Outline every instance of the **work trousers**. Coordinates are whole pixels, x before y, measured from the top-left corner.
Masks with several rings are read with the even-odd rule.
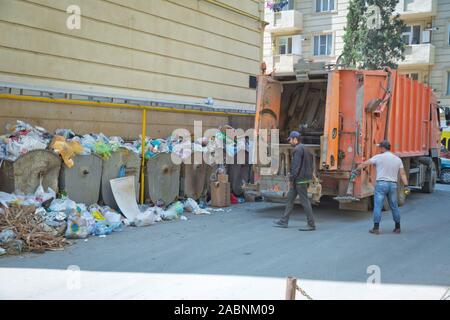
[[[300,203],[303,207],[305,211],[307,218],[307,222],[310,227],[315,227],[315,220],[313,214],[312,207],[307,192],[308,184],[294,184],[294,187],[291,187],[289,191],[287,196],[288,198],[286,208],[281,220],[282,223],[288,224],[289,219],[294,207],[295,199],[299,196]]]

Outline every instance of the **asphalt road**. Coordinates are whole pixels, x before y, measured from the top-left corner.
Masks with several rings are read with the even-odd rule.
[[[379,267],[382,283],[450,286],[450,186],[441,186],[434,194],[411,193],[405,206],[401,208],[402,220],[402,235],[392,234],[393,224],[390,212],[385,212],[381,225],[382,234],[378,236],[367,233],[372,224],[372,213],[338,211],[335,202],[325,202],[314,208],[318,229],[314,232],[299,232],[298,227],[303,224],[305,219],[300,206],[296,208],[288,229],[273,228],[272,223],[283,211],[283,205],[267,203],[249,203],[232,206],[230,211],[217,212],[209,216],[188,216],[188,221],[166,222],[143,228],[127,228],[122,232],[115,233],[105,238],[90,238],[86,241],[80,240],[74,245],[61,252],[48,252],[42,255],[30,254],[18,257],[0,257],[0,274],[3,268],[57,269],[64,270],[70,265],[77,265],[82,271],[90,271],[179,274],[232,275],[271,277],[295,276],[303,279],[331,281],[367,282],[369,265]]]

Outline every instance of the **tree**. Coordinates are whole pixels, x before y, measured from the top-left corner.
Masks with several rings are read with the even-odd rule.
[[[362,69],[381,69],[387,66],[396,69],[398,61],[404,60],[405,45],[402,38],[402,34],[405,28],[405,24],[395,12],[395,8],[399,0],[350,0],[349,9],[344,37],[344,48],[341,60],[345,65]],[[379,7],[380,11],[380,23],[379,28],[371,29],[368,25],[368,6],[375,5]]]

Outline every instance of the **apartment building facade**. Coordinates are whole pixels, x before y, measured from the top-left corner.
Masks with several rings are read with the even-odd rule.
[[[9,87],[14,87],[14,93],[24,88],[27,94],[39,95],[39,90],[57,92],[51,97],[78,96],[93,96],[101,101],[114,101],[143,100],[156,106],[179,105],[202,109],[206,101],[209,109],[226,109],[231,111],[254,110],[256,101],[255,76],[259,73],[262,56],[262,38],[264,6],[263,0],[89,0],[0,0],[0,93],[9,93]],[[48,103],[0,99],[0,133],[6,123],[21,119],[29,121],[51,130],[62,127],[71,128],[79,133],[98,132],[131,138],[141,134],[140,111],[75,106],[53,105]],[[165,137],[175,128],[191,128],[194,119],[203,121],[205,127],[217,127],[228,122],[227,116],[207,116],[154,111],[148,115],[148,132],[154,137]]]
[[[277,12],[270,8],[273,0],[266,1],[265,18],[268,23],[264,35],[264,60],[267,66],[267,71],[282,76],[294,73],[294,64],[301,58],[314,61],[321,61],[327,63],[334,63],[343,50],[343,37],[348,9],[348,0],[288,0],[286,5]]]
[[[276,76],[284,76],[295,75],[294,66],[300,57],[314,62],[321,61],[328,63],[335,63],[343,49],[343,38],[349,0],[289,0],[277,13],[272,9],[271,0],[266,1],[265,19],[269,24],[266,28],[264,35],[264,59],[268,67],[268,72],[272,72]],[[450,106],[450,0],[399,0],[396,10],[406,25],[403,39],[407,45],[405,53],[405,60],[399,62],[399,72],[431,85],[440,99],[441,105]]]

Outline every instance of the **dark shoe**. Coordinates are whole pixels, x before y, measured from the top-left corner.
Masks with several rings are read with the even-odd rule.
[[[393,233],[400,234],[401,233],[401,229],[399,228],[395,228],[393,231]]]
[[[288,228],[288,224],[283,222],[279,220],[274,222],[274,227],[284,228]]]
[[[316,227],[314,226],[307,225],[307,226],[299,228],[299,231],[312,231],[316,230]]]
[[[380,233],[379,229],[378,229],[372,228],[374,229],[370,229],[369,232],[376,235],[379,235]]]

